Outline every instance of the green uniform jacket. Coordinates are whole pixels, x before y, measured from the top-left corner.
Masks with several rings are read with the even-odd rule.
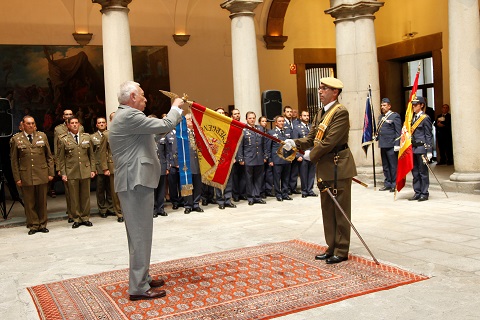
[[[62,176],[66,175],[68,179],[83,179],[90,178],[91,172],[95,172],[95,159],[90,135],[86,133],[79,133],[78,134],[79,143],[77,144],[71,134],[69,133],[59,137],[59,148],[58,153],[59,169]]]

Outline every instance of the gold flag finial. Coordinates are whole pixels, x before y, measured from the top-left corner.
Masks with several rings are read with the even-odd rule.
[[[174,93],[162,90],[158,90],[162,93],[173,100],[173,99],[180,98],[186,103],[191,106],[193,102],[188,100],[188,96],[185,92],[182,97]]]

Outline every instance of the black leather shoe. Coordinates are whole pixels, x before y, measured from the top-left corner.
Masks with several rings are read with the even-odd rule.
[[[239,202],[239,198],[237,197],[233,197],[233,201],[235,202]]]
[[[329,264],[333,264],[340,263],[340,262],[348,260],[348,257],[344,257],[336,256],[335,255],[331,257],[327,259],[326,258],[326,263]]]
[[[202,206],[208,206],[208,201],[206,200],[202,200]]]
[[[190,214],[192,210],[193,209],[187,208],[185,208],[184,213],[185,214]]]
[[[395,192],[395,188],[391,188],[390,191],[391,192]]]
[[[248,200],[246,196],[241,196],[240,195],[239,200]]]
[[[412,201],[419,200],[420,199],[420,195],[415,195],[407,200]]]
[[[219,209],[224,210],[225,209],[225,205],[220,204],[219,207]]]
[[[248,203],[248,205],[254,205],[254,201],[253,200],[249,200]]]
[[[301,192],[296,190],[294,190],[293,189],[292,194],[301,194]]]
[[[172,207],[172,209],[177,210],[179,208],[178,204],[173,204]]]
[[[317,255],[315,256],[315,260],[325,260],[333,256],[332,254],[324,253],[323,254]]]
[[[234,208],[238,207],[234,204],[232,203],[231,203],[225,203],[225,207]]]
[[[89,227],[93,226],[92,222],[88,221],[84,221],[86,222],[84,222],[80,223],[86,226]]]
[[[75,221],[72,225],[72,228],[79,228],[80,227],[80,223],[76,222]]]
[[[107,214],[105,213],[100,213],[100,217],[103,218],[107,218]]]
[[[302,193],[302,198],[307,198],[308,196],[309,195],[303,194]]]
[[[277,201],[283,201],[283,199],[278,197],[277,198],[276,197]]]
[[[29,230],[28,235],[34,235],[37,231],[38,230]]]
[[[166,296],[166,292],[165,290],[155,291],[151,289],[148,289],[144,294],[138,295],[130,295],[130,297],[129,297],[131,301],[144,300],[154,299],[164,297]]]
[[[198,212],[204,212],[204,211],[201,207],[197,207],[193,209],[193,211]]]
[[[160,212],[159,215],[162,216],[167,216],[169,215],[165,212]]]
[[[38,230],[38,232],[47,233],[49,232],[49,229],[45,228],[42,228]]]
[[[153,280],[148,284],[152,287],[163,287],[161,286],[165,285],[165,281],[163,279],[159,279],[157,280]]]
[[[254,203],[262,204],[266,204],[266,201],[265,201],[261,199],[257,200],[255,200]]]
[[[153,214],[153,218],[157,218],[158,216],[158,214],[154,212]]]
[[[385,186],[381,188],[380,187],[379,191],[386,191],[392,189],[390,188]]]
[[[266,199],[267,196],[265,194],[261,194],[261,197],[262,199]]]
[[[292,200],[294,199],[289,196],[286,197],[284,197],[283,200]]]
[[[117,217],[117,221],[120,223],[124,222],[124,218],[123,217],[119,217],[118,219]]]
[[[310,193],[312,194],[308,194],[308,196],[315,197],[319,196],[315,193]]]
[[[68,218],[68,223],[73,223],[74,221],[72,218]]]
[[[428,197],[423,196],[419,196],[421,197],[417,200],[420,202],[423,201],[427,201],[428,199]]]

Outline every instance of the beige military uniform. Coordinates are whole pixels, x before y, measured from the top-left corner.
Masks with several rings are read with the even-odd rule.
[[[27,222],[27,228],[36,231],[40,229],[46,228],[47,220],[47,193],[49,176],[54,176],[54,163],[47,137],[43,132],[35,131],[32,135],[32,142],[31,144],[24,132],[20,132],[13,136],[10,141],[10,154],[13,174],[15,182],[21,181],[22,185],[21,189],[24,200],[24,206]]]
[[[90,135],[85,133],[78,133],[78,145],[70,132],[59,138],[58,160],[59,164],[58,168],[63,176],[67,176],[67,186],[69,190],[69,196],[72,213],[72,217],[74,221],[79,223],[89,221],[90,213],[90,186],[91,172],[95,172],[95,160]]]
[[[60,138],[64,136],[68,133],[68,129],[66,124],[62,122],[62,124],[57,125],[54,130],[54,157],[56,168],[57,166],[56,171],[60,171],[59,166],[58,156],[59,144]],[[72,210],[71,208],[69,192],[67,183],[64,183],[65,194],[67,207],[67,214],[69,218],[73,219]],[[84,129],[82,125],[80,125],[79,129],[79,133],[83,133]]]
[[[96,182],[96,192],[97,204],[100,214],[105,216],[108,212],[113,212],[114,210],[112,202],[112,198],[111,193],[109,182],[109,177],[104,175],[101,165],[101,145],[104,139],[104,134],[108,132],[106,129],[102,134],[98,131],[91,135],[92,144],[95,156],[95,163],[96,165],[95,170],[97,171]]]
[[[100,159],[102,174],[105,169],[110,171],[109,181],[110,187],[110,192],[112,197],[113,203],[113,207],[116,215],[119,218],[123,217],[122,210],[120,205],[120,201],[116,192],[114,188],[114,172],[115,170],[113,161],[112,154],[109,143],[109,132],[106,130],[104,133],[104,138],[100,147]]]

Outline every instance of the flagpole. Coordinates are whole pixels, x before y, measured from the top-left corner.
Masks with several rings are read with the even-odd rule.
[[[376,137],[377,133],[376,132],[376,125],[375,121],[374,110],[371,92],[371,86],[369,83],[369,89],[368,87],[369,94],[371,113],[372,133],[372,149],[371,147],[372,155],[372,162],[373,172],[374,190],[376,190],[376,177],[375,158],[375,151],[374,153],[375,146],[373,137]]]

